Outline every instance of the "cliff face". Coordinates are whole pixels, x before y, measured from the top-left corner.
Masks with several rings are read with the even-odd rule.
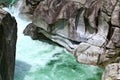
[[[39,0],[41,1],[35,0],[26,0],[26,4],[24,6],[24,10],[22,11],[25,11],[33,15],[33,22],[27,26],[27,27],[24,32],[24,34],[32,36],[33,39],[41,38],[38,36],[42,34],[44,35],[48,38],[57,43],[63,46],[73,53],[76,57],[79,62],[89,64],[102,66],[106,67],[105,66],[111,63],[118,63],[119,65],[120,59],[120,10],[120,0]],[[106,80],[106,78],[102,79]]]
[[[0,10],[0,80],[13,80],[14,78],[13,79],[14,74],[15,60],[16,45],[17,33],[17,24],[15,18],[10,15],[10,14],[5,11],[1,9]]]

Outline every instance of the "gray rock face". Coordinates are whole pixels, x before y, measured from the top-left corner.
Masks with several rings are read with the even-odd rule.
[[[78,61],[82,63],[93,65],[98,65],[99,64],[99,60],[100,54],[101,56],[104,51],[104,48],[102,48],[86,43],[80,43],[75,52],[75,54],[77,58]]]
[[[120,64],[114,63],[113,64],[109,64],[106,68],[104,73],[103,74],[105,75],[102,76],[102,80],[120,80]]]
[[[10,14],[5,11],[1,9],[0,10],[0,80],[13,80],[14,78],[13,79],[14,75],[15,59],[16,46],[17,32],[17,24],[15,18],[10,15]]]
[[[119,27],[114,28],[115,26],[113,25],[119,22],[114,21],[117,20],[114,16],[118,16],[117,12],[118,14],[119,7],[117,7],[119,3],[119,1],[114,0],[107,1],[109,0],[84,0],[86,1],[78,0],[40,0],[42,1],[32,0],[33,1],[26,0],[28,3],[26,6],[33,9],[33,22],[29,25],[30,27],[33,23],[35,25],[35,29],[37,26],[37,28],[35,35],[37,35],[36,33],[40,33],[43,34],[50,39],[55,42],[63,46],[73,53],[77,56],[79,61],[84,63],[84,61],[77,55],[75,54],[81,54],[76,51],[80,48],[78,47],[82,47],[85,45],[81,45],[79,44],[83,43],[96,47],[102,48],[101,55],[106,53],[106,48],[118,48],[119,46],[120,41],[119,40]],[[95,58],[97,59],[94,59],[94,62],[98,61],[99,58]],[[35,7],[32,7],[28,6],[29,5],[33,6],[33,3]],[[90,53],[93,53],[93,50],[90,50]],[[93,63],[88,60],[89,62],[86,63]],[[116,19],[112,21],[114,17]],[[34,27],[32,26],[31,28],[33,29]],[[25,29],[26,30],[30,32],[29,30]],[[33,37],[33,34],[30,35]],[[27,28],[30,29],[30,28],[31,27]],[[99,54],[99,49],[98,52]]]
[[[28,31],[29,35],[33,37],[33,34],[30,33],[30,29],[34,30],[35,28],[35,35],[42,34],[53,41],[56,42],[64,47],[73,53],[76,57],[79,62],[88,64],[97,65],[104,67],[111,63],[119,63],[120,59],[120,11],[120,0],[41,0],[41,1],[34,5],[36,7],[30,7],[27,9],[32,9],[32,13],[33,19],[32,17],[33,22],[29,25],[28,24],[29,28],[27,27],[24,32]],[[36,0],[31,0],[33,1],[25,0],[30,2],[29,6],[30,5],[33,6],[34,3],[36,3]],[[32,26],[30,25],[34,25],[34,27]],[[25,6],[28,7],[28,5]]]

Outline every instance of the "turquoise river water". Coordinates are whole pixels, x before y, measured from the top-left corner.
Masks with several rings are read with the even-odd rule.
[[[103,69],[98,68],[98,67],[81,64],[76,61],[75,57],[71,54],[64,48],[57,46],[56,44],[43,41],[33,40],[30,37],[26,36],[23,35],[23,31],[27,24],[28,24],[32,21],[25,19],[27,18],[20,18],[18,14],[19,12],[19,10],[13,7],[11,8],[3,8],[8,11],[16,18],[18,25],[18,36],[17,45],[16,58],[15,75],[14,80],[101,80],[102,70]]]

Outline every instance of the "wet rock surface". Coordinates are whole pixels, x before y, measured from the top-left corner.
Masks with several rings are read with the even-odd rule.
[[[34,28],[35,30],[35,37],[39,34],[43,34],[50,39],[55,42],[56,42],[64,47],[73,53],[76,57],[79,62],[88,64],[97,65],[104,67],[110,64],[114,63],[119,64],[120,58],[120,14],[119,16],[120,10],[120,0],[38,0],[40,1],[34,0],[26,0],[26,2],[28,1],[29,3],[23,6],[27,7],[27,10],[24,10],[31,14],[33,18],[32,17],[33,22],[29,25],[28,24],[29,28],[27,27],[24,32],[27,30],[29,34],[25,34],[33,37],[33,35],[30,29],[32,28],[34,33]],[[117,78],[115,79],[107,79],[110,80],[116,80]],[[105,78],[103,78],[103,80],[108,80]],[[29,33],[30,30],[31,33]],[[33,25],[35,26],[30,26]]]
[[[0,80],[12,80],[14,79],[14,75],[15,61],[16,43],[17,35],[17,24],[15,18],[13,17],[7,12],[1,9],[0,10]]]

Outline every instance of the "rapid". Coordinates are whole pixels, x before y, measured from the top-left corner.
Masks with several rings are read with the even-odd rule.
[[[23,31],[27,25],[32,21],[27,18],[28,17],[23,17],[19,16],[19,8],[21,4],[20,4],[16,7],[12,6],[8,8],[4,8],[4,10],[8,11],[12,16],[14,16],[17,22],[18,31],[18,35],[16,48],[16,60],[15,71],[15,75],[14,80],[101,80],[102,70],[102,69],[97,67],[83,64],[78,63],[73,55],[70,53],[64,48],[57,45],[56,44],[45,40],[46,41],[33,40],[28,36],[24,36]]]

